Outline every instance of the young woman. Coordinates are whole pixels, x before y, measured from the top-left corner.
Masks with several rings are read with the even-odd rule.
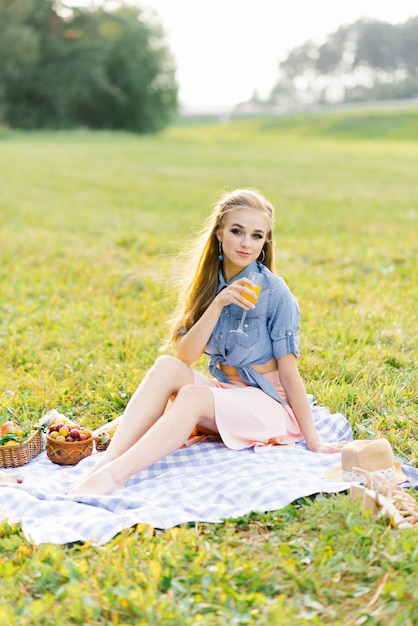
[[[70,495],[91,493],[108,494],[124,485],[131,476],[181,447],[193,433],[218,434],[226,446],[236,450],[275,444],[291,444],[304,439],[309,449],[316,452],[340,452],[343,443],[325,443],[319,440],[314,424],[306,392],[298,371],[297,360],[299,353],[299,311],[297,302],[284,281],[273,274],[273,208],[269,201],[255,190],[240,189],[227,194],[217,203],[196,246],[191,262],[187,264],[195,272],[185,280],[168,343],[174,345],[176,356],[160,356],[130,399],[109,447],[86,476],[69,490]],[[210,357],[209,370],[211,377],[206,377],[191,367],[204,352]],[[262,276],[261,294],[255,304],[244,296],[254,299],[253,283],[248,277],[253,270]],[[244,335],[231,332],[238,327],[243,311],[247,311]]]

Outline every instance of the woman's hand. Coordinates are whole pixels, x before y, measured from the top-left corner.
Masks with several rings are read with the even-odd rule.
[[[348,442],[348,441],[329,443],[319,441],[314,444],[308,445],[308,449],[314,452],[327,453],[336,453],[341,452],[341,450]]]
[[[176,346],[176,356],[181,360],[188,365],[192,365],[202,355],[209,340],[212,332],[221,314],[224,307],[233,303],[246,310],[252,309],[256,306],[241,294],[245,291],[254,302],[255,296],[254,291],[250,288],[256,286],[247,278],[242,278],[234,282],[220,291],[200,318],[185,335],[178,340]]]
[[[241,295],[245,290],[254,301],[254,292],[250,288],[253,284],[248,278],[243,278],[233,282],[230,286],[226,287],[217,295],[197,322],[189,329],[187,333],[178,340],[176,346],[176,357],[191,367],[203,353],[221,313],[222,313],[223,307],[233,303],[247,310],[254,308],[254,304]]]
[[[254,288],[255,286],[250,279],[244,277],[232,283],[227,287],[221,290],[215,299],[223,307],[231,304],[235,304],[246,310],[249,310],[255,308],[255,304],[254,304],[244,296],[241,294],[247,293],[251,300],[255,300]]]

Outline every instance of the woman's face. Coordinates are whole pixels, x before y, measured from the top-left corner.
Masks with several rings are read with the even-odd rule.
[[[217,234],[218,240],[222,242],[223,254],[223,270],[225,279],[228,281],[238,274],[253,261],[259,257],[268,233],[270,229],[270,221],[267,215],[260,210],[250,209],[236,209],[226,214],[224,224]]]

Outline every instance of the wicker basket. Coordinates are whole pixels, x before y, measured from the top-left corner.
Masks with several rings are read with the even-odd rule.
[[[93,448],[93,436],[83,441],[76,441],[72,442],[58,441],[47,435],[46,442],[46,452],[49,459],[53,462],[60,465],[76,465],[78,462],[92,454]]]
[[[102,452],[106,450],[110,444],[112,437],[116,430],[120,421],[120,417],[111,422],[104,425],[98,428],[92,433],[94,438],[96,452]]]
[[[101,452],[105,451],[108,447],[111,441],[111,439],[110,438],[107,442],[103,443],[99,441],[95,440],[95,448],[97,452]]]
[[[35,430],[31,436],[23,443],[17,446],[0,446],[0,468],[12,468],[19,467],[28,463],[43,450],[43,442],[40,430]]]

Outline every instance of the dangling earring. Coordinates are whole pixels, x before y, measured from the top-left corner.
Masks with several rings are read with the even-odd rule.
[[[223,261],[224,258],[223,253],[222,246],[222,242],[220,241],[218,241],[218,252],[219,250],[218,259],[219,261]]]
[[[263,248],[260,254],[260,256],[257,260],[257,265],[259,269],[261,269],[263,265],[265,258],[266,255],[265,254],[264,248]]]

